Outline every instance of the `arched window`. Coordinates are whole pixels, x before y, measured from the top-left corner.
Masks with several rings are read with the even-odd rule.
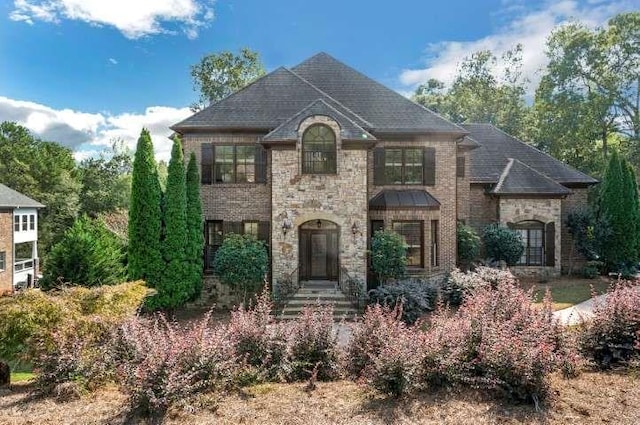
[[[537,221],[529,220],[516,223],[512,228],[521,234],[522,239],[525,249],[517,265],[540,266],[544,265],[545,255],[544,256],[545,240],[545,228],[544,223]]]
[[[319,124],[314,124],[305,131],[302,138],[302,170],[303,174],[332,174],[336,173],[336,140],[335,135],[332,129],[325,125]]]

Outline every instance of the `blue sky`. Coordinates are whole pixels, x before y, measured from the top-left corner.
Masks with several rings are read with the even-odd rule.
[[[165,137],[170,132],[168,126],[189,115],[188,105],[196,99],[188,68],[207,53],[249,47],[259,52],[268,71],[282,65],[291,66],[320,51],[325,51],[373,78],[406,95],[431,76],[449,82],[460,60],[477,50],[489,48],[498,54],[521,42],[524,47],[524,71],[534,86],[545,63],[544,40],[555,26],[574,19],[592,26],[601,25],[617,13],[640,8],[639,0],[583,0],[539,1],[499,0],[399,1],[393,2],[326,0],[320,4],[309,1],[171,0],[6,0],[0,3],[0,120],[15,120],[42,137],[57,141],[75,149],[77,159],[97,152],[114,139],[121,138],[133,146],[142,125],[151,129],[158,158],[167,158],[170,147]]]

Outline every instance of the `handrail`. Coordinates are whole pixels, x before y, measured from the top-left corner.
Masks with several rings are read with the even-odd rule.
[[[364,282],[358,279],[353,278],[345,267],[341,266],[339,268],[339,275],[338,284],[341,292],[345,295],[352,305],[358,309],[362,309],[364,297],[362,296],[364,288],[363,289]]]

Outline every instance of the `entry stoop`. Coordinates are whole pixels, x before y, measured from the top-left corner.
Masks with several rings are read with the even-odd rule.
[[[327,281],[311,281],[302,283],[301,287],[298,291],[287,303],[278,317],[279,320],[291,320],[297,318],[299,314],[305,306],[326,305],[334,305],[334,321],[349,320],[354,320],[359,314],[357,309],[353,307],[351,303],[348,299],[338,288],[337,282]]]

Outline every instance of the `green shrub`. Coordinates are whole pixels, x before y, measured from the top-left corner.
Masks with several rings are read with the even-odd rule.
[[[0,298],[0,357],[13,363],[20,362],[31,363],[39,356],[55,348],[53,333],[59,329],[65,329],[80,335],[91,335],[94,331],[100,334],[103,330],[102,324],[116,324],[135,313],[141,305],[147,293],[146,287],[139,281],[112,286],[108,286],[88,289],[79,287],[48,293],[36,290],[27,290],[10,297]]]
[[[398,279],[403,278],[406,274],[406,269],[407,261],[406,257],[407,249],[405,242],[402,236],[395,232],[390,230],[379,230],[374,235],[371,244],[371,264],[373,272],[377,275],[381,283],[385,283],[389,279]]]
[[[221,247],[217,250],[214,262],[214,269],[221,282],[231,287],[242,300],[245,306],[262,286],[268,269],[268,253],[263,242],[250,235],[244,235],[230,234],[225,238]]]
[[[65,284],[79,285],[91,287],[103,285],[114,285],[123,281],[126,274],[124,263],[124,244],[117,236],[107,229],[102,222],[83,216],[77,220],[64,234],[61,240],[53,246],[47,258],[46,266],[40,284],[43,289],[49,289]]]
[[[515,285],[517,282],[516,278],[507,270],[502,270],[486,267],[478,267],[475,271],[466,273],[456,269],[449,273],[442,286],[442,295],[444,300],[451,306],[457,306],[461,305],[464,299],[473,292],[478,289],[488,287],[495,289],[499,283],[507,283]]]
[[[412,324],[424,314],[434,309],[436,305],[437,295],[437,288],[434,284],[418,279],[408,279],[394,284],[382,285],[368,292],[370,304],[379,304],[390,308],[394,308],[401,305],[402,319],[406,324]]]
[[[465,268],[468,268],[469,264],[479,256],[480,238],[476,232],[472,227],[459,223],[457,225],[457,247],[458,263]]]
[[[487,255],[495,261],[504,261],[509,265],[513,265],[517,263],[521,257],[524,251],[524,246],[521,237],[519,233],[507,228],[494,224],[486,227],[483,232],[482,239]]]

